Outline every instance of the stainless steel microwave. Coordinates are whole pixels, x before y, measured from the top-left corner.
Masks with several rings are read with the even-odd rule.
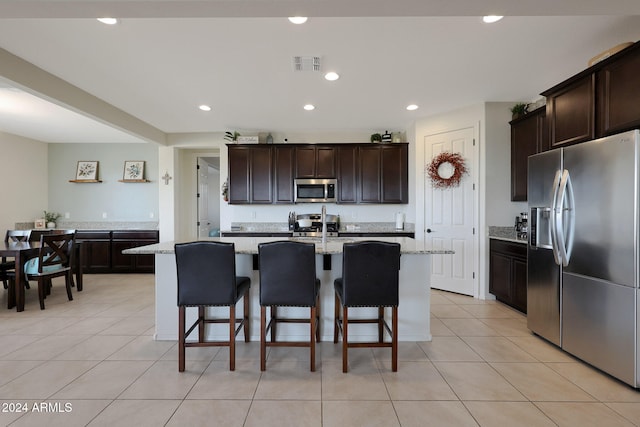
[[[337,202],[337,179],[294,179],[294,203],[314,203]]]

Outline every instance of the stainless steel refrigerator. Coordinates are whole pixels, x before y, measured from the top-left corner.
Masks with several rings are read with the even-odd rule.
[[[529,329],[570,353],[636,388],[640,388],[640,330],[639,249],[640,181],[639,158],[640,132],[636,130],[531,156],[528,165],[528,189],[529,219],[527,319]]]

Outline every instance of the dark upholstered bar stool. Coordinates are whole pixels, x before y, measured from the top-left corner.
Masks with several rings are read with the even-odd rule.
[[[236,276],[235,259],[235,248],[233,243],[207,242],[176,243],[175,248],[176,259],[179,317],[179,372],[185,371],[185,347],[228,346],[230,353],[230,371],[235,370],[235,337],[243,326],[245,342],[249,342],[249,302],[250,278]],[[206,323],[229,323],[229,341],[205,341],[205,327]],[[207,318],[205,308],[214,306],[229,306],[229,318]],[[198,319],[186,330],[186,307],[198,307]],[[236,319],[235,311],[236,303],[244,296],[243,319]],[[186,342],[186,338],[198,326],[198,342]]]
[[[310,370],[315,372],[315,343],[320,340],[319,321],[319,292],[320,282],[316,277],[315,246],[311,243],[284,241],[259,244],[260,299],[261,309],[261,347],[260,354],[262,371],[266,370],[266,346],[285,346],[310,347]],[[281,322],[294,323],[310,323],[310,340],[302,342],[277,342],[276,325]],[[310,318],[277,318],[277,306],[304,307],[310,307]],[[270,307],[270,319],[267,326],[266,319],[266,306]],[[270,330],[270,342],[266,342],[266,334]]]
[[[343,277],[334,280],[335,301],[334,343],[338,342],[339,331],[342,331],[343,347],[343,372],[348,372],[348,347],[392,347],[392,371],[397,371],[397,341],[399,290],[400,244],[374,241],[343,244]],[[349,323],[376,323],[378,327],[378,342],[348,342],[348,327]],[[374,319],[348,319],[348,309],[354,307],[378,307],[378,317]],[[390,328],[384,317],[384,307],[392,307],[392,327]],[[384,328],[391,335],[391,342],[384,342]],[[342,308],[342,318],[340,318],[340,308]]]

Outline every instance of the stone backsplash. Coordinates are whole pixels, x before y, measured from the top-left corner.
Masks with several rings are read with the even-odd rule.
[[[355,223],[341,222],[339,231],[342,232],[393,232],[398,231],[411,232],[415,232],[415,224],[411,223],[405,223],[403,229],[397,230],[395,226],[395,222],[361,222]],[[233,222],[231,226],[231,231],[269,232],[285,232],[289,231],[287,222]]]
[[[94,221],[59,221],[55,224],[57,229],[95,230],[154,230],[158,229],[158,222],[150,221],[106,221],[102,222]],[[35,225],[34,222],[22,222],[18,223],[15,223],[15,229],[34,229]]]

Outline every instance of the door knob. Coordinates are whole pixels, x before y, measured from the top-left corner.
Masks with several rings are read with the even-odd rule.
[[[429,228],[427,228],[426,231],[427,233],[431,233],[433,231]]]

